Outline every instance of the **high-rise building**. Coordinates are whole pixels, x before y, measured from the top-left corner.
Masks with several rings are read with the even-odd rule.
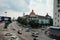
[[[53,9],[54,7],[53,18],[53,25],[59,27],[60,25],[60,0],[54,0],[54,5]]]

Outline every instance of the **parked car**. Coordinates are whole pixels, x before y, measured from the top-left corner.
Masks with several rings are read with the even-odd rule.
[[[22,29],[19,29],[18,32],[18,34],[22,34]]]
[[[45,32],[45,34],[49,37],[53,39],[60,39],[60,27],[49,27]]]
[[[5,36],[12,36],[12,33],[8,32],[7,33],[6,31]]]
[[[18,37],[15,36],[11,36],[11,40],[18,40]]]

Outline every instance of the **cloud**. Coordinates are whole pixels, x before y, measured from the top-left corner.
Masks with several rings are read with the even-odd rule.
[[[30,0],[29,1],[27,0],[0,0],[0,10],[2,10],[2,11],[10,9],[16,11],[20,11],[20,12],[24,11],[28,11],[29,9],[29,4]]]
[[[49,15],[53,17],[53,0],[47,0],[47,5],[46,3],[47,7],[47,11],[49,14]]]
[[[35,14],[44,15],[47,13],[46,10],[46,0],[45,1],[43,0],[31,0],[30,6],[30,10],[33,9],[35,9],[33,10],[37,13]],[[43,4],[43,2],[44,2],[44,3]]]
[[[22,15],[22,12],[26,12],[26,15],[28,13],[29,14],[33,8],[33,10],[34,10],[36,14],[42,15],[46,15],[46,13],[49,13],[50,16],[54,16],[52,15],[53,13],[53,0],[0,0],[0,12],[3,12],[7,11],[8,13],[8,15],[12,16],[10,15],[15,13],[16,15],[14,17],[17,15],[18,16],[17,14],[19,13],[19,15]]]
[[[36,14],[42,15],[46,15],[47,13],[51,16],[53,17],[53,0],[31,0],[30,5],[30,10],[35,9],[33,10],[37,13]]]
[[[46,4],[46,0],[34,0],[35,2],[43,4]]]

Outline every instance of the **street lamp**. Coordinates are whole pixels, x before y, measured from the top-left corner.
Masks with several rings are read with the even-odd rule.
[[[3,12],[5,13],[5,16],[7,16],[7,12]]]
[[[4,22],[5,20],[5,27],[3,28],[7,28],[7,23],[8,23],[5,18],[7,16],[7,12],[3,12],[5,13]]]

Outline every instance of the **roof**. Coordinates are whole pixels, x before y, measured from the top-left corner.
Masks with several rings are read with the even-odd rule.
[[[23,16],[28,18],[30,17],[34,17],[43,18],[49,18],[44,16],[38,15],[32,16],[28,15]]]
[[[48,14],[48,13],[44,16],[46,17],[50,17]]]
[[[57,27],[51,26],[47,28],[57,29],[60,29],[60,27]]]
[[[24,17],[29,17],[27,18],[31,17],[35,17],[42,18],[46,18],[50,19],[51,18],[48,14],[47,12],[46,16],[36,15],[33,9],[31,13],[29,14],[31,15],[24,15]]]

